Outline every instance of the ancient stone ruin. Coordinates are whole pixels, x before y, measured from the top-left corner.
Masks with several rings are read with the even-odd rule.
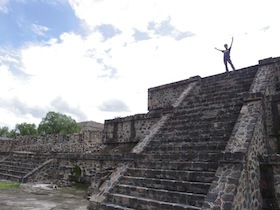
[[[21,182],[38,182],[51,183],[61,186],[69,185],[74,182],[82,182],[88,184],[89,210],[105,209],[148,210],[215,209],[227,210],[232,209],[280,209],[280,161],[278,145],[280,130],[279,118],[280,102],[280,57],[260,60],[258,65],[203,78],[197,76],[188,79],[148,89],[148,113],[113,119],[105,121],[103,130],[98,129],[90,130],[85,129],[81,132],[71,136],[23,137],[0,140],[0,178]]]

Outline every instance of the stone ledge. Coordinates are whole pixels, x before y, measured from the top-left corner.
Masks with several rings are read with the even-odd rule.
[[[261,164],[277,165],[280,165],[280,154],[273,154],[271,155],[267,155],[261,156],[259,157],[260,163]]]
[[[128,161],[132,161],[139,157],[139,155],[134,153],[115,154],[111,155],[87,154],[82,154],[64,153],[55,153],[51,156],[57,159],[79,159],[102,160],[111,160]]]
[[[250,93],[244,94],[244,98],[243,100],[244,102],[248,102],[262,100],[264,97],[262,93],[261,92],[257,92],[255,93]]]
[[[263,65],[270,64],[272,63],[274,59],[271,57],[267,58],[266,58],[258,61],[259,65]]]
[[[111,123],[127,122],[141,120],[145,120],[149,119],[158,118],[160,117],[160,113],[155,112],[151,113],[150,112],[146,114],[138,114],[125,117],[121,117],[113,119],[107,120],[105,120],[105,123],[104,128],[106,127],[105,125]]]
[[[259,65],[265,65],[269,64],[276,63],[280,62],[280,57],[274,57],[276,58],[270,57],[268,58],[262,59],[258,61]]]
[[[245,163],[246,161],[246,154],[241,152],[229,153],[231,152],[225,152],[224,154],[223,152],[221,159],[220,158],[219,163]]]
[[[161,90],[162,89],[168,88],[175,87],[187,84],[201,80],[201,77],[199,76],[196,76],[192,77],[188,78],[190,79],[182,80],[177,82],[169,83],[164,85],[153,87],[148,89],[148,92]]]

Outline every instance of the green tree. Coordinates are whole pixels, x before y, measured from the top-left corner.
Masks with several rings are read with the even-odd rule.
[[[59,113],[54,112],[50,111],[52,112],[48,112],[45,118],[44,117],[38,127],[38,131],[40,135],[55,134],[60,134],[64,135],[68,134],[72,134],[76,132],[80,131],[80,127],[76,122],[76,121],[69,116]]]
[[[7,135],[8,138],[14,138],[20,134],[14,129],[13,129],[10,131],[9,132]]]
[[[15,138],[18,134],[15,129],[13,129],[10,131],[8,127],[4,126],[5,127],[0,127],[0,137]]]
[[[16,132],[17,133],[22,136],[29,135],[38,135],[38,131],[36,126],[33,122],[33,124],[26,123],[22,123],[20,124],[16,124],[15,130]]]
[[[7,137],[9,133],[9,128],[5,126],[4,127],[0,127],[0,137]]]

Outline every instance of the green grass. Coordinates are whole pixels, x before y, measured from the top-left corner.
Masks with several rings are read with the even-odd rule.
[[[74,186],[74,188],[81,190],[87,190],[88,189],[88,185],[87,185],[83,183],[75,183]]]
[[[20,186],[20,183],[12,182],[0,181],[0,189],[3,189],[16,188]]]

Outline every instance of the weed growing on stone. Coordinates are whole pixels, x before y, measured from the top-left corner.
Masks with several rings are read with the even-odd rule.
[[[0,182],[0,189],[3,189],[16,188],[20,186],[20,183],[15,182],[1,181]]]

